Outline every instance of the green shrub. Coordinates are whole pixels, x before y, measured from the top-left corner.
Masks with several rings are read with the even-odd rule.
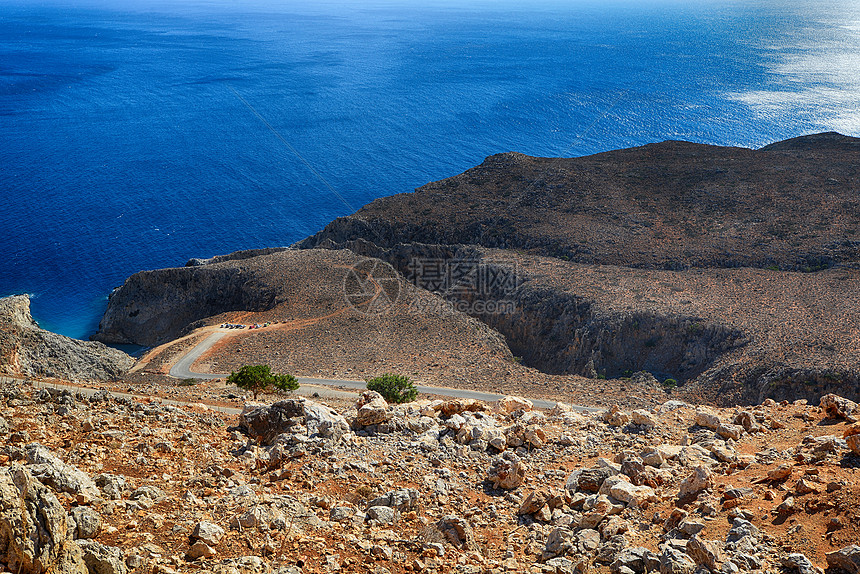
[[[688,332],[693,335],[700,335],[704,331],[705,327],[704,323],[698,322],[692,322],[688,327]]]
[[[290,374],[280,374],[276,375],[273,375],[273,386],[278,390],[284,392],[291,392],[297,390],[300,386],[296,377]]]
[[[294,376],[287,374],[273,374],[268,365],[245,365],[237,372],[232,372],[227,379],[227,384],[233,384],[242,389],[251,391],[256,399],[259,392],[265,392],[273,387],[281,391],[292,391],[299,388],[299,384],[297,380]]]
[[[367,389],[378,392],[388,403],[402,403],[414,401],[418,395],[418,391],[410,379],[406,376],[387,373],[367,380],[366,385]]]
[[[678,384],[678,380],[671,378],[666,378],[662,383],[663,388],[669,390],[676,388],[677,388]]]

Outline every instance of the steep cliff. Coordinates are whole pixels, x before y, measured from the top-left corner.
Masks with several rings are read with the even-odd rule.
[[[260,257],[239,257],[223,256],[208,264],[203,260],[193,260],[191,266],[144,271],[134,274],[110,294],[107,309],[93,338],[106,343],[154,346],[176,338],[187,331],[197,321],[228,311],[264,311],[278,304],[282,293],[277,276],[258,273]],[[263,256],[271,258],[275,256],[271,252]]]
[[[860,322],[852,310],[860,305],[860,271],[831,269],[814,274],[753,269],[650,270],[582,264],[502,250],[470,246],[399,244],[386,249],[361,238],[339,244],[324,240],[323,246],[351,251],[387,261],[416,284],[421,284],[420,266],[429,262],[473,279],[513,277],[513,281],[470,282],[470,289],[441,284],[439,291],[455,307],[474,316],[504,335],[512,352],[525,364],[548,374],[619,377],[646,370],[662,380],[673,378],[686,385],[686,392],[697,399],[721,403],[758,403],[767,398],[782,399],[803,398],[814,401],[830,391],[859,399]]]
[[[0,374],[56,378],[69,380],[82,379],[111,379],[119,377],[131,368],[133,359],[121,351],[107,347],[101,343],[80,341],[40,329],[31,316],[29,298],[24,295],[0,299]]]

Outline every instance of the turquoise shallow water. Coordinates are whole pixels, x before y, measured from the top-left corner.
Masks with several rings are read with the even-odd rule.
[[[754,147],[801,134],[830,130],[860,136],[860,8],[850,2],[787,1],[442,3],[358,2],[318,3],[138,2],[27,2],[0,0],[0,227],[0,294],[31,293],[33,313],[43,326],[80,338],[93,333],[110,291],[132,272],[245,248],[291,244],[377,197],[409,191],[427,182],[460,173],[491,154],[510,150],[545,156],[575,156],[668,139]]]

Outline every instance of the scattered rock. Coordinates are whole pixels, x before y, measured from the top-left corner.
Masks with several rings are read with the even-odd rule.
[[[854,402],[834,394],[828,394],[821,397],[820,402],[820,407],[824,410],[827,417],[834,418],[846,419],[852,422],[856,422],[855,415],[858,411],[858,405]]]
[[[695,424],[705,428],[708,428],[714,430],[718,430],[722,424],[719,416],[708,411],[700,410],[696,412],[695,419]]]
[[[506,396],[496,401],[495,406],[496,410],[500,412],[509,414],[518,411],[531,411],[533,408],[533,403],[530,401],[521,397],[513,396]]]
[[[72,508],[71,517],[75,526],[73,537],[80,539],[90,539],[95,537],[100,531],[102,520],[100,515],[90,508],[83,506]]]
[[[192,538],[196,539],[210,546],[217,546],[224,537],[225,533],[224,529],[214,523],[207,521],[201,521],[196,524],[192,533]]]
[[[190,546],[187,554],[190,560],[195,560],[201,558],[212,558],[216,556],[216,551],[205,543],[199,540]]]
[[[523,482],[526,472],[525,466],[517,455],[511,452],[505,452],[494,458],[486,478],[492,483],[494,489],[501,488],[507,490],[517,489]]]
[[[612,426],[624,426],[630,422],[630,415],[622,410],[617,405],[613,405],[609,410],[604,413],[603,420]]]
[[[813,565],[807,557],[800,553],[793,553],[781,558],[781,564],[786,568],[791,569],[801,574],[824,574],[823,570]]]
[[[720,544],[715,541],[711,541],[700,539],[694,534],[687,543],[686,548],[687,553],[697,565],[703,565],[711,571],[716,571],[721,560]]]
[[[637,409],[632,411],[631,415],[631,419],[633,424],[638,425],[645,427],[652,427],[656,426],[656,421],[650,412],[646,410],[642,409]]]
[[[860,546],[856,545],[849,545],[839,550],[825,554],[828,566],[832,568],[840,569],[850,574],[860,574]]]
[[[86,566],[90,574],[126,574],[128,569],[121,549],[114,547],[103,545],[98,542],[91,540],[82,540],[77,543],[81,549]]]
[[[578,479],[577,484],[579,489],[587,492],[598,493],[605,479],[612,475],[611,471],[605,468],[583,469],[578,475]]]
[[[473,551],[477,549],[473,530],[470,524],[462,518],[452,515],[448,515],[440,519],[435,527],[442,533],[449,543],[462,550],[467,551]]]
[[[767,478],[772,481],[781,481],[786,479],[792,474],[793,468],[792,464],[784,463],[774,469],[770,470],[767,474]]]
[[[706,467],[700,465],[695,468],[684,480],[681,484],[678,497],[682,499],[691,496],[697,495],[704,490],[708,490],[713,488],[713,473]]]

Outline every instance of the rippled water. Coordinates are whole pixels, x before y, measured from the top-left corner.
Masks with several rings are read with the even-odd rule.
[[[512,150],[540,156],[574,156],[668,139],[753,147],[801,134],[830,130],[860,136],[860,8],[853,2],[708,1],[692,2],[441,2],[237,3],[222,1],[47,3],[0,0],[0,229],[0,294],[31,293],[34,313],[42,325],[79,338],[93,333],[109,292],[132,272],[245,248],[291,244],[377,197],[409,191],[427,182],[460,173],[491,154]]]

